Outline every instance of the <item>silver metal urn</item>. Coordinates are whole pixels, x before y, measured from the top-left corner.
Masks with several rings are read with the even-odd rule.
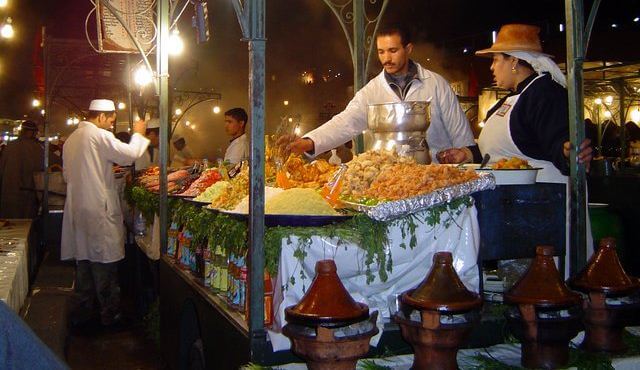
[[[429,102],[423,101],[405,102],[368,105],[368,132],[365,136],[365,150],[380,149],[395,150],[399,153],[414,157],[418,163],[429,163],[430,161],[426,138],[426,132],[430,123],[430,115]]]

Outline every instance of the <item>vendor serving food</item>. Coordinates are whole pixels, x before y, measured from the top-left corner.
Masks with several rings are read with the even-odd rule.
[[[367,128],[367,110],[369,105],[407,101],[430,101],[430,125],[427,131],[427,139],[432,160],[438,161],[437,153],[445,149],[454,147],[463,148],[464,156],[461,161],[481,160],[480,155],[467,119],[453,91],[446,80],[439,75],[424,68],[409,58],[413,48],[410,35],[406,30],[398,26],[382,27],[378,32],[376,41],[379,60],[383,66],[383,71],[360,90],[356,94],[344,111],[338,114],[323,125],[300,138],[293,136],[280,138],[278,145],[287,145],[289,150],[297,154],[306,153],[313,156],[320,154],[347,142]]]
[[[568,116],[568,99],[565,76],[547,54],[542,53],[538,27],[524,24],[507,24],[500,29],[495,42],[491,48],[477,51],[476,55],[492,58],[491,70],[497,86],[512,91],[489,110],[484,127],[479,137],[478,144],[482,154],[489,154],[494,162],[503,158],[516,157],[525,160],[533,167],[541,168],[537,176],[537,182],[566,183],[569,170],[568,158],[570,151]],[[588,166],[592,156],[592,150],[589,139],[585,139],[581,144],[578,160]],[[456,158],[463,155],[461,149],[451,149],[443,153],[443,162],[456,163]]]

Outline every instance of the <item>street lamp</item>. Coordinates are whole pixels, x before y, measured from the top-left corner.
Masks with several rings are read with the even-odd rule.
[[[12,21],[11,17],[8,17],[4,23],[0,28],[0,35],[2,38],[9,39],[13,38],[14,34],[14,30],[12,25]]]

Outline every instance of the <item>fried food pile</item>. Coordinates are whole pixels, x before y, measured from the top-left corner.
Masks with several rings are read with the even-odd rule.
[[[462,183],[478,178],[478,174],[473,170],[469,169],[465,171],[450,166],[440,165],[398,164],[387,168],[378,175],[364,195],[380,199],[395,200],[407,198],[434,191],[434,190]]]
[[[498,161],[491,166],[492,169],[528,169],[532,168],[526,160],[517,157],[513,157],[509,159],[503,158]]]
[[[370,151],[357,155],[352,161],[348,163],[348,168],[343,177],[342,194],[346,196],[351,196],[358,197],[363,196],[365,191],[370,188],[371,184],[378,176],[381,172],[385,171],[392,166],[396,164],[411,164],[416,162],[412,158],[399,156],[394,152],[382,150]]]
[[[298,156],[290,156],[283,168],[286,178],[278,177],[278,186],[285,189],[296,188],[311,188],[316,189],[322,187],[330,178],[338,167],[333,165],[324,160],[316,160],[307,164],[305,160]]]
[[[248,194],[249,182],[249,176],[248,166],[243,166],[241,172],[228,182],[229,184],[216,199],[212,200],[211,208],[231,210],[237,206],[244,197]]]

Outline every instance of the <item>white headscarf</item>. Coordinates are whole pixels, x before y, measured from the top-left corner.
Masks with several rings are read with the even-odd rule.
[[[553,80],[565,88],[567,87],[566,77],[554,61],[553,61],[546,55],[538,53],[519,51],[509,51],[504,53],[528,62],[538,74],[542,74],[544,72],[549,72]]]

